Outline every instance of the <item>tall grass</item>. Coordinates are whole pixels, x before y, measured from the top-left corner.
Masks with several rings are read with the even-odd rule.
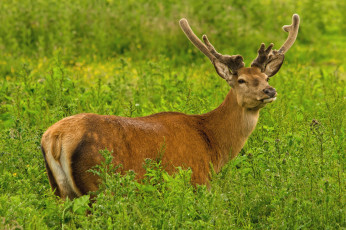
[[[281,26],[290,23],[290,19],[293,13],[300,13],[302,20],[298,42],[307,46],[296,47],[287,58],[291,60],[302,56],[295,54],[297,50],[305,48],[306,54],[310,54],[309,61],[317,62],[326,59],[332,59],[343,58],[337,63],[342,63],[345,49],[336,37],[342,36],[345,29],[345,18],[342,14],[346,4],[342,1],[314,1],[310,0],[296,1],[269,0],[263,1],[254,0],[246,2],[227,0],[206,3],[192,0],[183,4],[173,1],[160,1],[150,0],[142,1],[84,0],[69,1],[41,0],[31,1],[27,0],[17,1],[6,1],[0,1],[0,9],[2,13],[0,17],[0,47],[4,53],[15,55],[26,55],[32,57],[50,57],[56,49],[61,48],[66,57],[72,60],[88,57],[89,59],[126,56],[138,59],[156,58],[161,54],[165,56],[172,57],[179,62],[200,58],[201,54],[188,44],[178,25],[178,20],[183,17],[187,17],[197,34],[207,33],[211,40],[219,49],[228,53],[241,53],[246,59],[253,58],[260,42],[275,42],[277,49],[286,37],[285,33],[279,30]],[[324,47],[319,46],[324,43]]]
[[[344,118],[345,114],[345,22],[343,1],[248,1],[188,2],[181,4],[174,1],[40,1],[0,1],[0,4],[0,149],[0,229],[9,229],[15,227],[27,229],[125,229],[134,228],[157,229],[338,229],[345,228]],[[93,206],[88,207],[89,197],[85,196],[71,201],[62,201],[54,196],[49,185],[40,148],[40,137],[50,125],[66,116],[84,112],[125,116],[143,116],[162,111],[178,111],[190,114],[200,114],[212,110],[221,103],[230,88],[215,73],[209,62],[190,44],[179,28],[178,19],[186,16],[197,34],[206,33],[219,52],[232,54],[241,53],[248,65],[254,57],[261,42],[275,42],[278,49],[287,36],[279,27],[289,23],[293,12],[301,15],[301,26],[297,42],[288,53],[284,66],[270,83],[279,93],[278,100],[262,109],[259,124],[238,157],[227,164],[221,172],[213,177],[210,191],[203,186],[193,188],[189,182],[191,171],[178,170],[177,175],[169,175],[162,170],[159,162],[149,160],[145,164],[147,174],[143,183],[138,183],[131,172],[125,175],[114,174],[111,167],[98,168],[104,182]]]

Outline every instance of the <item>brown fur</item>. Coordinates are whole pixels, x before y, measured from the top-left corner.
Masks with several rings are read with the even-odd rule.
[[[259,116],[259,109],[265,105],[257,98],[268,98],[261,90],[269,85],[265,80],[266,76],[257,69],[251,68],[244,68],[239,71],[239,76],[233,78],[233,87],[228,94],[224,102],[216,109],[206,114],[200,115],[189,115],[173,112],[165,112],[144,117],[132,118],[91,114],[80,114],[65,118],[51,126],[44,134],[42,138],[42,149],[46,159],[49,178],[52,188],[56,190],[56,194],[62,197],[68,196],[72,198],[97,190],[99,181],[95,175],[87,171],[104,160],[98,151],[106,149],[113,152],[114,164],[122,164],[124,171],[133,170],[137,173],[138,178],[142,178],[145,172],[143,165],[145,158],[156,159],[164,145],[162,164],[169,173],[173,173],[177,166],[189,167],[193,170],[192,182],[196,184],[209,184],[210,162],[214,167],[215,172],[219,172],[223,165],[238,154],[247,139],[255,127]],[[256,86],[238,86],[235,80],[239,78],[249,81],[257,81]],[[63,170],[54,170],[54,168],[59,168]]]

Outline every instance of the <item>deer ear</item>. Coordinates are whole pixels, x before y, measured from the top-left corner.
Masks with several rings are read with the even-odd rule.
[[[227,65],[224,64],[219,61],[220,60],[215,59],[213,64],[214,64],[215,69],[219,76],[226,80],[228,84],[232,87],[233,87],[233,80],[234,76],[230,71]]]
[[[271,77],[275,75],[280,69],[283,63],[284,59],[284,53],[274,52],[274,54],[269,57],[269,61],[267,63],[265,67],[264,73],[269,77]]]
[[[219,76],[226,80],[229,80],[232,76],[232,74],[231,74],[229,69],[228,66],[220,62],[219,60],[215,59],[214,58],[213,62],[215,69]]]

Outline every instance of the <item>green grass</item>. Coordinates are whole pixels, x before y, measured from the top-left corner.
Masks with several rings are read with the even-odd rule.
[[[344,1],[247,1],[222,1],[202,3],[192,0],[184,4],[173,1],[70,1],[38,0],[0,1],[0,166],[0,229],[10,229],[16,226],[26,229],[158,229],[346,229],[344,208],[345,200],[344,144],[345,114],[345,5]],[[195,188],[188,183],[192,172],[180,170],[172,177],[162,170],[158,162],[146,161],[147,174],[144,184],[136,183],[133,173],[120,176],[107,166],[100,169],[104,183],[92,208],[88,206],[88,196],[65,202],[54,196],[49,185],[40,148],[40,137],[48,127],[64,117],[83,112],[129,116],[143,116],[162,111],[178,111],[190,114],[200,114],[212,110],[222,102],[230,87],[217,75],[208,60],[190,44],[179,28],[178,19],[186,16],[197,34],[206,33],[217,49],[223,53],[243,55],[247,66],[251,63],[261,42],[274,42],[277,49],[287,36],[280,28],[289,23],[294,12],[301,16],[301,28],[296,43],[287,54],[284,65],[270,83],[278,91],[278,100],[262,109],[257,127],[236,159],[228,163],[218,175],[213,175],[210,191],[203,186]],[[91,215],[84,215],[87,208]]]

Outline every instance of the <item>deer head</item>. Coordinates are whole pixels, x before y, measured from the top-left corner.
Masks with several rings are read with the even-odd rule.
[[[227,82],[233,89],[236,94],[237,102],[239,106],[249,109],[258,109],[275,100],[277,94],[275,89],[268,84],[268,80],[278,72],[284,60],[284,55],[294,43],[298,34],[299,24],[299,16],[295,13],[292,18],[292,24],[288,26],[284,26],[283,30],[289,33],[287,40],[278,51],[272,49],[274,45],[271,43],[266,49],[264,43],[262,43],[258,51],[258,56],[252,63],[250,68],[246,68],[241,55],[223,55],[217,52],[213,46],[209,41],[206,35],[202,36],[204,43],[196,36],[190,27],[186,19],[180,19],[180,25],[185,34],[194,45],[209,58],[219,76],[226,80]]]

